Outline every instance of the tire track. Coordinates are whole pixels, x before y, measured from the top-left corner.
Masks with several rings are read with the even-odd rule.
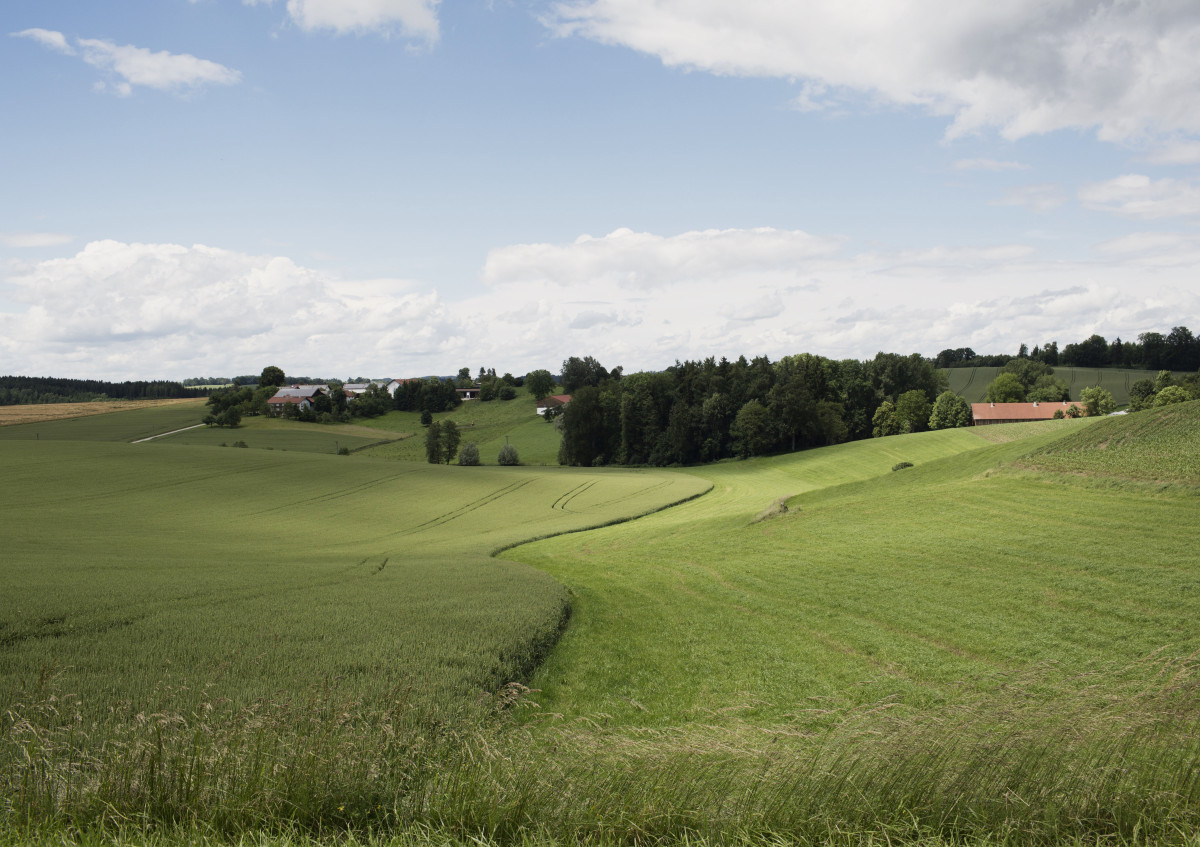
[[[437,528],[456,519],[468,514],[516,491],[534,481],[532,477],[527,479],[514,482],[455,509],[425,521],[420,524],[388,534],[382,537],[401,537],[415,534]]]

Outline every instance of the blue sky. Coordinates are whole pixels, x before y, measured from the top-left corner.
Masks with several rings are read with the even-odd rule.
[[[569,2],[386,0],[128,0],[116,5],[68,0],[7,0],[0,9],[0,327],[0,373],[121,379],[252,373],[273,362],[293,374],[403,376],[489,367],[519,373],[585,354],[630,370],[663,368],[679,358],[813,352],[838,358],[969,346],[986,353],[1100,333],[1111,339],[1184,324],[1200,332],[1200,7],[1191,2],[988,1],[726,3],[715,0],[580,0]]]

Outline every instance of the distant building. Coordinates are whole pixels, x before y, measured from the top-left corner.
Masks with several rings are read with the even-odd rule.
[[[548,409],[557,408],[564,406],[572,400],[572,395],[551,395],[542,399],[537,406],[536,411],[538,415],[544,415]]]
[[[976,403],[971,406],[974,425],[981,425],[1048,420],[1055,418],[1055,412],[1061,412],[1064,417],[1072,406],[1076,407],[1083,416],[1087,416],[1087,409],[1083,403],[1075,401],[1059,402],[991,403]]]
[[[267,400],[267,409],[270,414],[281,414],[285,406],[294,405],[303,410],[308,410],[312,408],[312,401],[316,396],[327,392],[327,386],[321,385],[296,385],[277,389],[277,393]]]

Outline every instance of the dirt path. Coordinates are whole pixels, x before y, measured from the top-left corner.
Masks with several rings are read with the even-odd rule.
[[[162,433],[136,440],[130,443],[141,443],[163,437],[169,436],[178,433],[205,426],[206,425],[202,423]]]

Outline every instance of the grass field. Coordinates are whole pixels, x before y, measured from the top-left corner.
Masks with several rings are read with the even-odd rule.
[[[321,453],[336,453],[342,448],[356,451],[384,442],[411,437],[411,433],[380,430],[356,424],[324,424],[306,423],[264,416],[246,416],[237,428],[204,427],[175,433],[156,440],[162,443],[208,446],[227,446],[239,441],[245,443],[248,448]]]
[[[556,465],[560,438],[558,432],[535,413],[535,402],[524,389],[518,389],[518,396],[512,401],[467,401],[454,411],[435,415],[435,420],[453,420],[459,428],[463,443],[474,440],[480,448],[481,461],[485,464],[495,464],[501,447],[507,442],[515,446],[524,465]],[[417,433],[417,437],[371,448],[370,454],[376,457],[425,462],[424,429],[420,423],[420,414],[415,412],[392,412],[380,418],[364,421],[363,425],[391,432]]]
[[[1153,380],[1157,377],[1158,371],[1114,369],[1077,368],[1076,367],[1054,367],[1054,375],[1068,383],[1072,400],[1079,400],[1083,388],[1099,385],[1110,392],[1120,407],[1129,404],[1129,389],[1135,381],[1147,378]],[[949,389],[972,403],[981,402],[985,399],[987,387],[1001,371],[1000,367],[948,368]],[[1189,375],[1185,372],[1173,372],[1177,379]]]
[[[0,442],[10,484],[0,498],[8,532],[0,604],[0,677],[11,689],[0,725],[1,808],[14,833],[51,839],[94,827],[177,840],[356,836],[408,844],[598,844],[1193,843],[1200,828],[1200,569],[1193,550],[1200,500],[1195,461],[1200,403],[1118,418],[1012,426],[998,444],[969,429],[897,436],[785,456],[675,471],[439,467],[352,457],[176,445]],[[511,543],[651,512],[644,518],[510,548]]]
[[[222,677],[221,695],[243,703],[253,698],[300,690],[320,679],[349,678],[356,697],[386,696],[401,686],[428,704],[496,687],[520,672],[555,634],[564,613],[564,594],[554,581],[531,568],[490,559],[491,550],[523,539],[603,523],[648,511],[704,490],[705,482],[683,476],[633,472],[538,472],[517,468],[448,468],[276,451],[220,450],[155,443],[133,445],[44,442],[0,443],[7,484],[0,498],[6,529],[6,556],[0,570],[6,589],[0,603],[0,678],[8,688],[50,667],[63,668],[70,686],[94,714],[116,700],[144,705],[161,683]]]

